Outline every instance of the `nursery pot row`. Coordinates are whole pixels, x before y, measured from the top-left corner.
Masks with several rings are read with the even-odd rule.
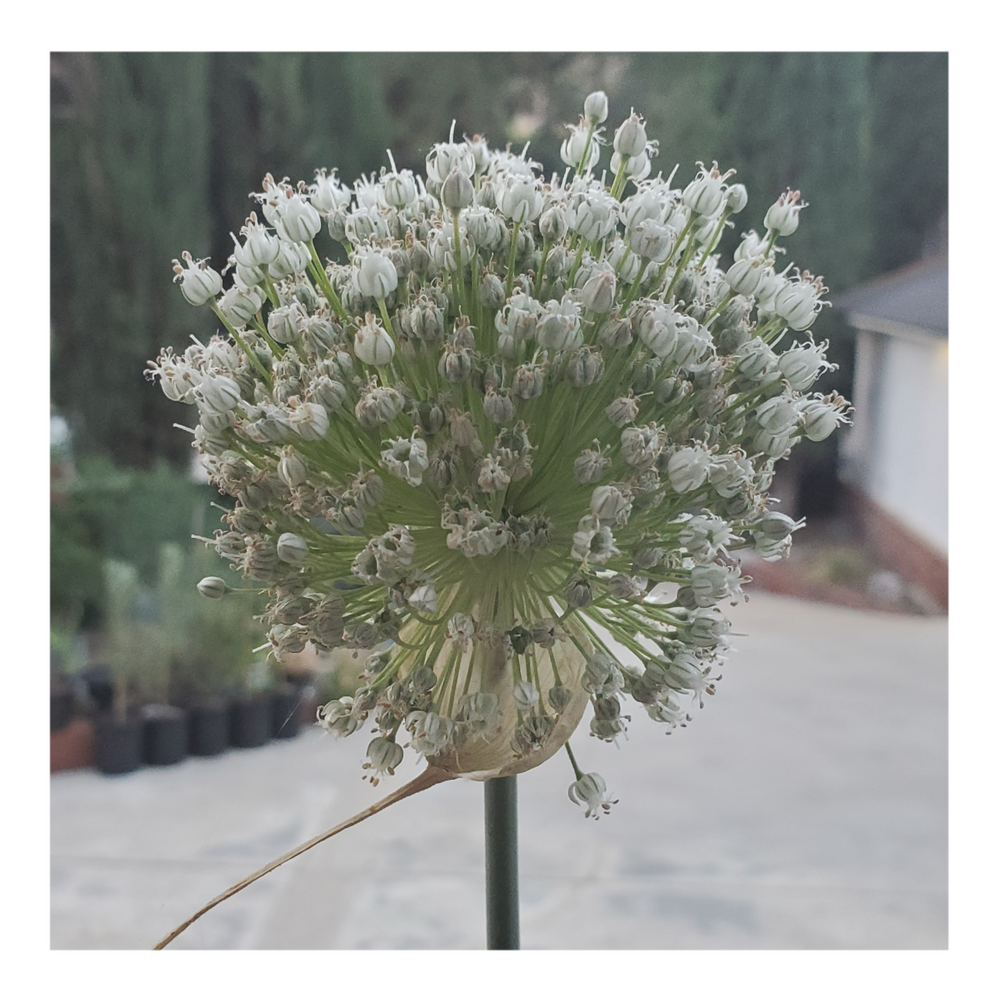
[[[300,730],[300,692],[289,686],[275,691],[235,699],[230,702],[220,699],[207,699],[186,710],[166,705],[146,706],[140,714],[121,719],[109,714],[101,714],[96,720],[95,759],[98,769],[107,774],[128,773],[144,765],[161,766],[177,763],[187,756],[211,756],[224,752],[228,747],[247,748],[262,746],[274,738],[293,738]]]

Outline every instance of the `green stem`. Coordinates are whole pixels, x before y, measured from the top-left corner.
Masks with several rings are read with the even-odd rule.
[[[566,742],[565,747],[576,777],[578,781],[583,778],[583,773],[578,764],[568,741]]]
[[[513,226],[505,287],[505,295],[509,299],[511,295],[516,264],[517,246],[520,227],[521,223],[515,221]]]
[[[331,306],[342,320],[347,323],[350,319],[331,283],[325,269],[318,255],[312,239],[306,244],[310,252],[313,273],[324,295]]]
[[[214,302],[211,305],[212,310],[223,323],[242,351],[246,354],[248,358],[259,370],[262,376],[269,387],[273,384],[271,376],[258,357],[255,352],[251,351],[242,338]]]

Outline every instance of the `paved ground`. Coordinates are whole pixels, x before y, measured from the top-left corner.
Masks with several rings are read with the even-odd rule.
[[[519,778],[523,947],[535,949],[804,948],[939,949],[947,947],[946,620],[867,613],[760,594],[733,611],[736,647],[716,695],[688,728],[668,737],[640,711],[621,750],[579,734],[574,742],[582,767],[600,772],[621,802],[600,822],[587,821],[566,796],[571,770],[561,756]],[[380,796],[359,778],[364,735],[338,742],[310,730],[293,741],[110,779],[89,771],[55,774],[51,783],[52,947],[58,949],[145,948],[230,883]],[[205,916],[170,946],[193,949],[477,949],[485,945],[481,785],[456,780],[429,790],[346,832],[273,873]]]

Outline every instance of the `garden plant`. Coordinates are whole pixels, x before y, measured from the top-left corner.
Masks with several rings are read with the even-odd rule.
[[[657,170],[659,149],[634,111],[609,135],[607,98],[596,91],[561,147],[566,170],[545,178],[528,150],[495,149],[477,134],[433,145],[422,177],[393,163],[347,187],[331,169],[294,184],[267,175],[223,269],[184,253],[173,269],[184,298],[214,316],[221,332],[179,350],[165,349],[148,371],[171,399],[192,404],[189,431],[216,487],[235,500],[209,544],[267,598],[264,645],[277,660],[306,646],[363,650],[357,691],[320,707],[318,723],[335,736],[369,733],[365,773],[374,785],[392,776],[408,748],[428,762],[423,774],[361,814],[274,862],[211,902],[201,913],[287,859],[406,795],[460,775],[495,788],[496,824],[510,821],[512,777],[565,749],[569,798],[596,818],[616,800],[569,742],[590,706],[589,734],[599,742],[616,742],[639,708],[669,731],[690,722],[692,708],[714,693],[730,627],[720,606],[743,598],[742,549],[776,561],[787,552],[799,523],[772,508],[767,494],[776,464],[801,439],[822,440],[848,419],[845,399],[809,391],[829,362],[807,331],[825,304],[823,280],[788,261],[783,241],[795,234],[805,204],[796,190],[779,194],[757,230],[746,230],[731,262],[716,249],[748,200],[733,171],[701,163],[683,184]],[[212,575],[198,585],[208,598],[224,598],[231,587]]]

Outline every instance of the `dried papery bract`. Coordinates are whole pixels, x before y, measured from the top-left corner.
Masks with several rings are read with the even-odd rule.
[[[612,742],[625,733],[629,700],[671,732],[715,689],[730,629],[718,605],[742,599],[741,548],[773,560],[786,553],[794,530],[767,506],[775,464],[804,438],[820,441],[848,419],[843,397],[809,392],[816,378],[831,367],[807,331],[825,305],[822,278],[777,262],[805,207],[798,191],[786,191],[768,210],[762,235],[747,231],[732,261],[722,262],[716,246],[748,199],[732,170],[700,163],[685,185],[651,171],[659,148],[634,110],[604,141],[607,95],[595,91],[562,148],[565,171],[547,178],[525,150],[491,149],[482,136],[432,146],[423,179],[394,165],[347,186],[322,168],[311,184],[265,179],[236,246],[228,279],[185,251],[175,277],[189,303],[208,307],[225,330],[206,344],[165,350],[148,371],[170,398],[197,408],[194,441],[217,488],[236,500],[211,544],[269,598],[261,621],[274,657],[305,645],[358,651],[358,691],[319,709],[318,723],[336,737],[364,731],[370,744],[365,776],[387,782],[407,749],[427,759],[433,775],[491,778],[535,767],[567,743],[589,703],[592,736]],[[596,816],[613,802],[598,775],[580,769],[571,751],[572,798]],[[210,577],[200,587],[211,598],[226,592]]]

